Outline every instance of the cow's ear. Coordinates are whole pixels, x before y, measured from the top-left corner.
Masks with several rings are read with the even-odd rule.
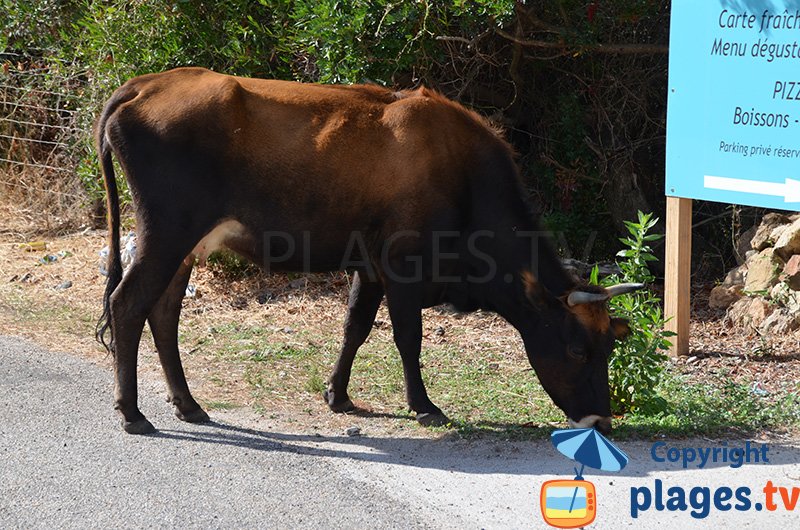
[[[530,270],[525,269],[520,272],[526,298],[534,307],[543,307],[547,305],[550,297],[549,293],[543,285],[538,280]]]
[[[631,330],[627,319],[621,318],[611,318],[611,327],[617,340],[622,340],[626,338],[631,332]]]

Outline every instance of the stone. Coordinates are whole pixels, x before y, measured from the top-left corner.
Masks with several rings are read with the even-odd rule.
[[[781,278],[792,290],[800,291],[800,254],[795,254],[789,258],[784,268]]]
[[[796,291],[791,291],[791,292],[784,302],[785,306],[790,313],[800,316],[800,294]]]
[[[746,260],[746,255],[748,251],[752,249],[751,242],[758,229],[758,225],[754,225],[749,229],[741,234],[736,241],[735,252],[735,256],[738,264],[743,264]]]
[[[289,282],[289,287],[292,289],[303,289],[307,287],[308,282],[306,278],[298,278]]]
[[[723,285],[720,285],[713,288],[710,294],[708,304],[711,309],[727,309],[732,304],[742,297],[742,286],[737,286],[727,287]]]
[[[726,316],[724,320],[726,324],[739,327],[758,328],[772,312],[775,308],[766,300],[759,297],[753,298],[743,297],[729,307]]]
[[[350,437],[360,436],[361,434],[361,430],[360,428],[356,426],[351,426],[353,427],[350,427],[345,430],[345,434]]]
[[[784,260],[787,261],[795,254],[800,254],[800,218],[783,229],[779,237],[774,241],[775,253]]]
[[[800,328],[800,320],[797,315],[793,315],[786,308],[781,308],[768,315],[758,327],[759,332],[765,335],[784,335],[792,332]]]
[[[747,264],[748,270],[744,290],[748,292],[757,292],[768,291],[779,281],[779,277],[783,269],[784,265],[783,261],[776,255],[774,248],[766,248],[756,255],[751,257]]]
[[[774,301],[780,302],[787,297],[790,292],[791,292],[788,286],[785,282],[780,282],[773,286],[769,293],[769,298]]]
[[[748,267],[744,262],[743,264],[729,271],[721,285],[726,287],[743,286],[745,285]]]
[[[275,293],[267,288],[257,296],[257,304],[263,305],[276,299]]]
[[[598,267],[598,278],[604,278],[613,275],[621,275],[621,270],[617,264],[612,262],[601,262],[594,264],[590,264],[573,258],[564,258],[560,260],[565,270],[577,280],[588,279],[595,265]]]
[[[786,215],[778,213],[767,213],[762,219],[755,234],[751,240],[751,247],[755,250],[760,251],[774,244],[774,240],[769,239],[776,227],[790,223],[791,221]]]

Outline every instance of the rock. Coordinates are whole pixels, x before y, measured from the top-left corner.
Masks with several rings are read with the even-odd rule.
[[[727,287],[723,285],[720,285],[713,288],[710,294],[708,304],[711,309],[726,309],[735,302],[742,296],[742,286]]]
[[[722,286],[729,287],[740,286],[744,286],[748,270],[747,265],[743,263],[743,264],[729,271],[725,279],[722,283]]]
[[[236,297],[229,302],[232,308],[240,310],[247,308],[249,303],[247,299],[243,297]]]
[[[774,311],[764,319],[764,321],[757,327],[762,334],[771,334],[778,335],[790,333],[796,330],[800,327],[800,323],[798,315],[793,315],[786,308],[781,308]]]
[[[67,280],[55,286],[55,290],[65,290],[70,288],[74,285],[71,281]]]
[[[776,243],[778,241],[791,225],[792,224],[783,224],[785,225],[780,225],[775,228],[770,235],[770,240]]]
[[[800,315],[800,294],[796,291],[791,291],[787,297],[783,302],[788,311],[792,314],[796,315]]]
[[[740,235],[736,242],[735,251],[737,261],[741,266],[746,260],[746,255],[748,251],[752,249],[751,242],[758,229],[758,225],[755,225]]]
[[[775,301],[780,302],[787,297],[790,292],[790,288],[788,286],[785,282],[780,282],[773,286],[769,293],[769,299]]]
[[[789,260],[794,254],[800,254],[800,218],[781,230],[780,236],[774,241],[775,253],[784,260]]]
[[[360,436],[361,432],[360,428],[356,426],[351,426],[353,427],[350,427],[345,430],[345,434],[350,437]]]
[[[729,308],[725,318],[725,323],[733,326],[758,328],[772,312],[774,308],[768,301],[760,297],[754,298],[743,297],[732,305]]]
[[[785,266],[781,278],[792,290],[800,291],[800,254],[797,254],[790,257]]]
[[[438,326],[434,331],[434,333],[435,335],[440,337],[445,335],[445,330],[442,326]]]
[[[569,258],[561,259],[564,270],[576,281],[582,277],[583,270],[581,268],[583,264],[577,260]]]
[[[307,279],[305,278],[300,278],[293,280],[289,283],[289,287],[292,289],[302,289],[306,287],[308,283]]]
[[[791,289],[789,285],[785,282],[780,282],[774,286],[770,292],[770,299],[774,302],[788,309],[790,313],[800,316],[800,292]]]
[[[604,263],[598,263],[598,274],[600,278],[602,278],[613,275],[619,275],[623,274],[620,268],[615,262],[606,262]]]
[[[274,300],[275,298],[273,291],[267,289],[261,293],[257,296],[257,300],[258,304],[262,305]]]
[[[564,258],[560,261],[567,272],[577,279],[588,279],[595,265],[598,267],[598,278],[604,278],[613,275],[621,275],[621,270],[617,264],[613,262],[601,262],[594,264],[589,264],[573,258]]]
[[[767,248],[751,258],[747,263],[748,269],[746,282],[744,287],[745,291],[752,292],[768,291],[779,281],[779,277],[783,269],[784,263],[775,253],[775,248]]]
[[[776,227],[792,222],[787,216],[779,213],[769,213],[764,215],[761,222],[758,227],[755,234],[751,240],[751,248],[755,250],[760,251],[774,244],[774,240],[769,239]]]

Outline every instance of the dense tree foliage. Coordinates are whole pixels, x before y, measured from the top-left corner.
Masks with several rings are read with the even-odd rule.
[[[91,115],[114,88],[133,75],[184,65],[200,65],[233,74],[324,82],[373,82],[405,89],[426,83],[503,124],[519,153],[526,185],[540,205],[551,228],[565,232],[562,245],[577,257],[603,258],[618,248],[617,234],[624,232],[623,220],[635,218],[637,210],[661,212],[663,191],[669,0],[652,0],[515,2],[511,0],[425,0],[401,2],[386,0],[133,0],[0,0],[0,48],[30,57],[58,57],[74,75],[86,80],[86,110]],[[724,222],[707,225],[712,241],[730,241],[741,220],[718,206],[699,206],[699,217],[721,216]],[[725,243],[718,251],[720,266],[732,259]]]

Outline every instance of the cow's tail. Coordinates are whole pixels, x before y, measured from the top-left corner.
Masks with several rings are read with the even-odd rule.
[[[96,147],[100,161],[106,195],[107,207],[108,239],[108,254],[106,267],[108,274],[106,286],[103,298],[103,312],[96,326],[96,338],[110,353],[114,354],[114,344],[113,329],[111,325],[110,297],[122,280],[123,270],[121,260],[120,237],[120,213],[119,198],[112,157],[112,149],[106,131],[107,121],[119,105],[132,99],[135,95],[121,89],[116,92],[108,102],[98,120],[95,131]]]

